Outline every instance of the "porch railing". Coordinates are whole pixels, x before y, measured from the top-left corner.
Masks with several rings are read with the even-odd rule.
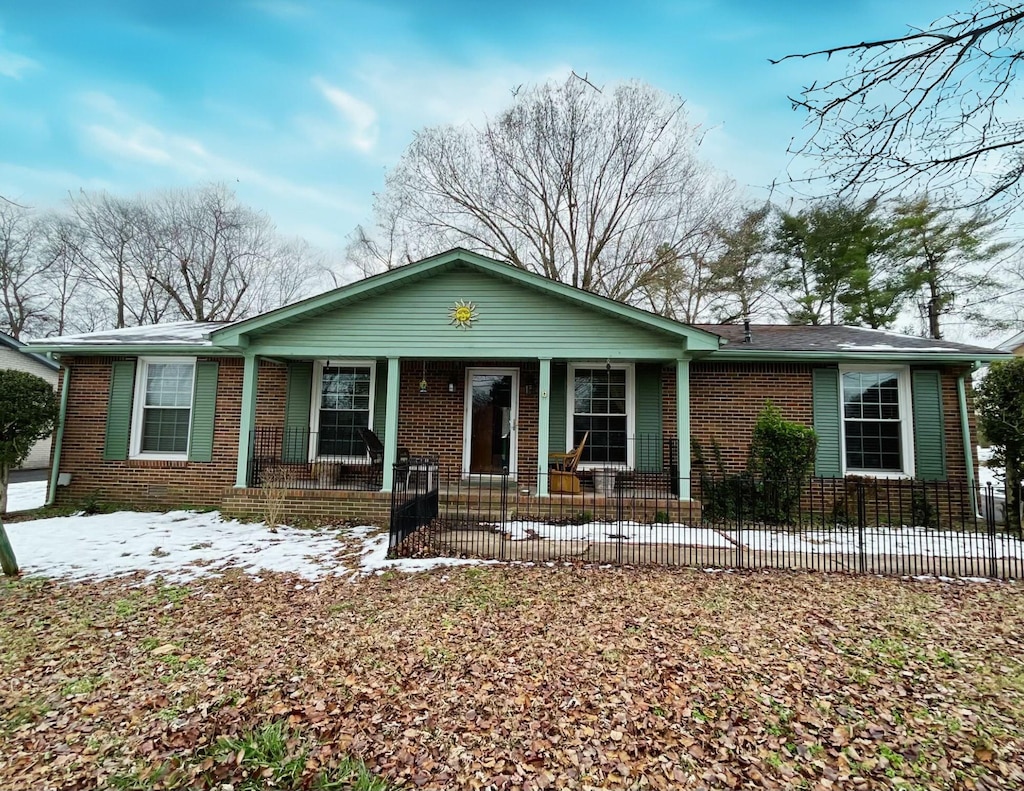
[[[311,458],[310,449],[318,448],[319,438],[317,432],[278,428],[257,428],[252,432],[247,480],[249,486],[279,485],[287,488],[361,490],[381,490],[383,480],[383,466],[379,463],[374,463],[368,455],[344,457]]]

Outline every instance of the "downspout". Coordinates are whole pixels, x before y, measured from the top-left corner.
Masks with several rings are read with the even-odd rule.
[[[59,421],[55,437],[51,472],[45,506],[53,506],[56,496],[57,483],[59,476],[60,464],[70,383],[71,369],[60,362],[63,374],[59,414]]]
[[[979,513],[975,483],[975,472],[973,458],[973,449],[970,435],[969,418],[966,395],[965,378],[978,367],[976,363],[960,374],[957,379],[957,389],[961,429],[969,494],[972,513],[976,515]]]

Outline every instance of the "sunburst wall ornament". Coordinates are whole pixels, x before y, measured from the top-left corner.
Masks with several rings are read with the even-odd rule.
[[[461,300],[457,300],[449,311],[450,324],[463,329],[468,329],[472,327],[472,323],[478,318],[478,312],[473,302]]]

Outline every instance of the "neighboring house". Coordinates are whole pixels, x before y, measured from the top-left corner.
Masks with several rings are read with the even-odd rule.
[[[999,344],[997,348],[1003,351],[1009,352],[1016,356],[1024,356],[1024,331],[1018,333]]]
[[[659,480],[680,500],[696,496],[691,439],[707,450],[717,447],[727,472],[744,468],[755,418],[769,398],[791,419],[815,426],[819,437],[815,473],[827,477],[858,475],[970,481],[974,478],[970,373],[974,366],[1006,355],[990,349],[847,327],[765,326],[713,325],[685,325],[462,250],[453,250],[249,319],[227,324],[180,323],[49,339],[31,344],[33,350],[55,352],[66,367],[69,388],[59,469],[72,477],[60,500],[92,495],[135,504],[211,505],[233,514],[256,510],[260,494],[254,486],[273,472],[292,492],[293,506],[309,516],[385,518],[399,454],[436,455],[444,472],[487,475],[507,469],[523,487],[547,497],[547,454],[568,450],[589,432],[580,469],[610,467]],[[366,429],[381,440],[380,456],[367,456]],[[353,475],[372,463],[378,477]]]
[[[58,383],[59,364],[37,353],[26,353],[24,344],[4,333],[0,332],[0,368],[17,370],[34,374],[56,387]],[[37,469],[49,467],[51,444],[51,438],[47,437],[34,445],[21,469]]]

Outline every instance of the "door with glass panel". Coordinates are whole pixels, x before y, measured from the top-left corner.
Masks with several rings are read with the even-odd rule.
[[[464,454],[463,470],[473,474],[500,474],[505,470],[512,474],[516,473],[518,400],[518,371],[514,369],[467,369],[464,435]]]
[[[371,419],[372,389],[371,367],[367,365],[323,365],[320,370],[319,388],[314,390],[318,398],[314,405],[317,440],[313,449],[316,458],[363,458],[367,448],[358,432],[359,428],[369,428]]]

